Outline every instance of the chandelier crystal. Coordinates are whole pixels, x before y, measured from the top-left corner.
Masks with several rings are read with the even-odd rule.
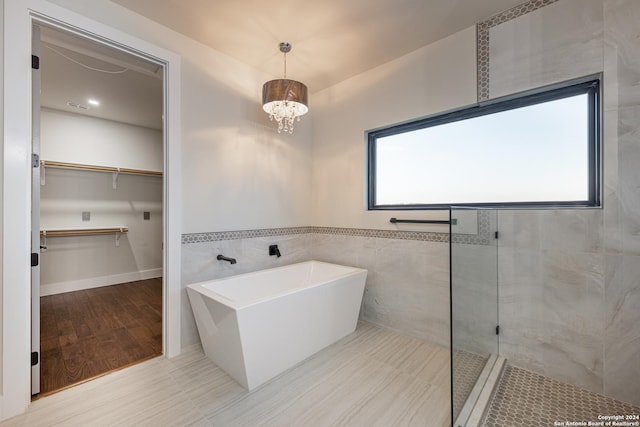
[[[308,91],[306,85],[300,82],[286,78],[286,55],[291,49],[291,44],[282,41],[279,46],[284,55],[284,79],[278,79],[269,81],[264,84],[262,94],[263,109],[269,116],[271,121],[275,120],[278,124],[278,133],[284,132],[293,133],[294,125],[294,121],[300,121],[300,117],[308,112]]]

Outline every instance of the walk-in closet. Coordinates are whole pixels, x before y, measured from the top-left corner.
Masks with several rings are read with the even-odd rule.
[[[32,264],[38,265],[32,274],[33,316],[32,326],[34,377],[31,393],[35,396],[43,396],[162,354],[163,348],[163,187],[164,159],[163,126],[163,66],[93,40],[58,29],[34,27],[34,163],[32,213],[33,246]]]

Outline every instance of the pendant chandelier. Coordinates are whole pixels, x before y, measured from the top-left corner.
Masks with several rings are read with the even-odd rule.
[[[263,110],[269,114],[270,120],[275,120],[278,124],[278,133],[284,132],[293,133],[294,125],[294,121],[299,121],[301,116],[308,112],[308,104],[307,87],[303,83],[293,80],[286,79],[286,55],[292,48],[291,44],[282,41],[279,45],[280,50],[284,55],[284,78],[268,81],[263,85],[262,96]]]

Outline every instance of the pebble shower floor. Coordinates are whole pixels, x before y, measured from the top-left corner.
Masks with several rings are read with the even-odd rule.
[[[591,392],[570,384],[563,383],[517,367],[508,366],[503,374],[484,423],[484,427],[512,427],[585,426],[640,426],[640,407],[622,402]],[[606,416],[621,416],[620,424],[607,424]]]

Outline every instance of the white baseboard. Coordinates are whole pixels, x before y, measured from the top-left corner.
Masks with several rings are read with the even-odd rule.
[[[162,277],[162,268],[153,269],[128,273],[90,278],[72,281],[46,284],[42,284],[40,288],[40,296],[46,296],[75,291],[89,289],[106,286],[159,277]]]

